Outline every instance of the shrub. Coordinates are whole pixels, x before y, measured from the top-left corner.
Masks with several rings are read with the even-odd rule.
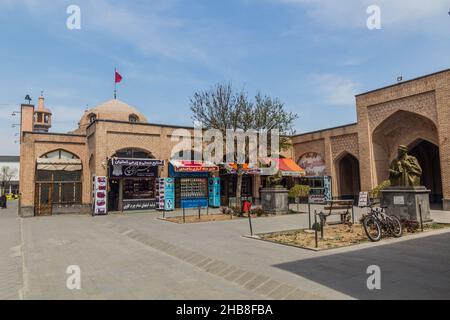
[[[389,180],[385,180],[387,181],[384,181],[373,189],[370,193],[370,197],[373,199],[381,199],[382,195],[382,193],[381,191],[387,187],[388,187],[391,185]]]
[[[306,198],[309,196],[310,192],[310,187],[307,185],[301,185],[297,184],[289,190],[289,197],[292,198]]]

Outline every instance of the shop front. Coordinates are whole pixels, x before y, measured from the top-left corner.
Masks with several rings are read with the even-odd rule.
[[[220,207],[220,179],[218,176],[219,170],[218,166],[208,162],[176,160],[171,160],[169,166],[169,176],[175,179],[175,207],[177,208]]]
[[[235,206],[237,202],[236,200],[237,178],[237,164],[234,163],[230,164],[226,164],[222,165],[220,169],[221,191],[221,204],[224,206]],[[248,164],[244,164],[242,170],[243,172],[241,190],[241,201],[249,201],[256,205],[255,192],[260,190],[255,190],[255,179],[258,179],[261,171],[257,166],[253,166]]]
[[[157,180],[159,176],[159,168],[164,166],[164,160],[149,159],[113,158],[109,160],[108,169],[109,178],[108,211],[122,211],[145,210],[157,209],[158,205],[157,200]]]
[[[262,187],[268,187],[268,177],[272,175],[273,173],[271,169],[267,169],[274,165],[275,165],[281,173],[281,175],[283,178],[281,184],[285,187],[289,189],[293,187],[296,184],[300,183],[300,179],[305,176],[305,170],[294,162],[291,158],[262,158],[260,159],[262,174]]]

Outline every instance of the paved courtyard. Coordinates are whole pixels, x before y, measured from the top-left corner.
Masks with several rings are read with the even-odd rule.
[[[247,219],[207,223],[181,225],[160,220],[161,212],[142,212],[124,215],[118,214],[101,217],[69,215],[23,219],[18,217],[16,203],[12,203],[7,210],[0,210],[0,299],[282,299],[427,298],[450,299],[450,232],[440,230],[431,234],[367,244],[319,253],[260,241],[243,237],[250,233]],[[308,225],[308,214],[296,214],[287,216],[253,219],[254,233],[302,228]],[[382,290],[369,292],[366,285],[368,265],[379,265],[382,272]],[[66,288],[67,266],[76,265],[81,268],[81,290],[70,290]],[[450,222],[450,213],[436,212],[432,214],[437,221]]]

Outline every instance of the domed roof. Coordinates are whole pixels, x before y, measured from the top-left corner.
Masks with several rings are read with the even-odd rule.
[[[135,120],[134,122],[143,123],[148,123],[147,118],[135,108],[117,99],[113,99],[103,103],[89,110],[87,110],[81,119],[79,125],[81,126],[89,124],[91,121],[91,117],[95,116],[96,119],[105,120],[110,120],[130,122],[130,116],[133,116]]]

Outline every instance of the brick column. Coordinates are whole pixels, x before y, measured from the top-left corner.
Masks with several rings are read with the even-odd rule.
[[[374,175],[374,163],[373,156],[371,131],[369,123],[367,107],[360,104],[358,97],[356,99],[357,106],[358,124],[358,140],[359,158],[360,170],[361,190],[365,191],[369,191],[375,186]]]
[[[437,82],[436,95],[436,106],[438,113],[438,128],[441,169],[443,193],[443,202],[444,210],[450,210],[450,157],[449,159],[450,151],[450,139],[449,135],[450,131],[450,77],[443,77]]]

